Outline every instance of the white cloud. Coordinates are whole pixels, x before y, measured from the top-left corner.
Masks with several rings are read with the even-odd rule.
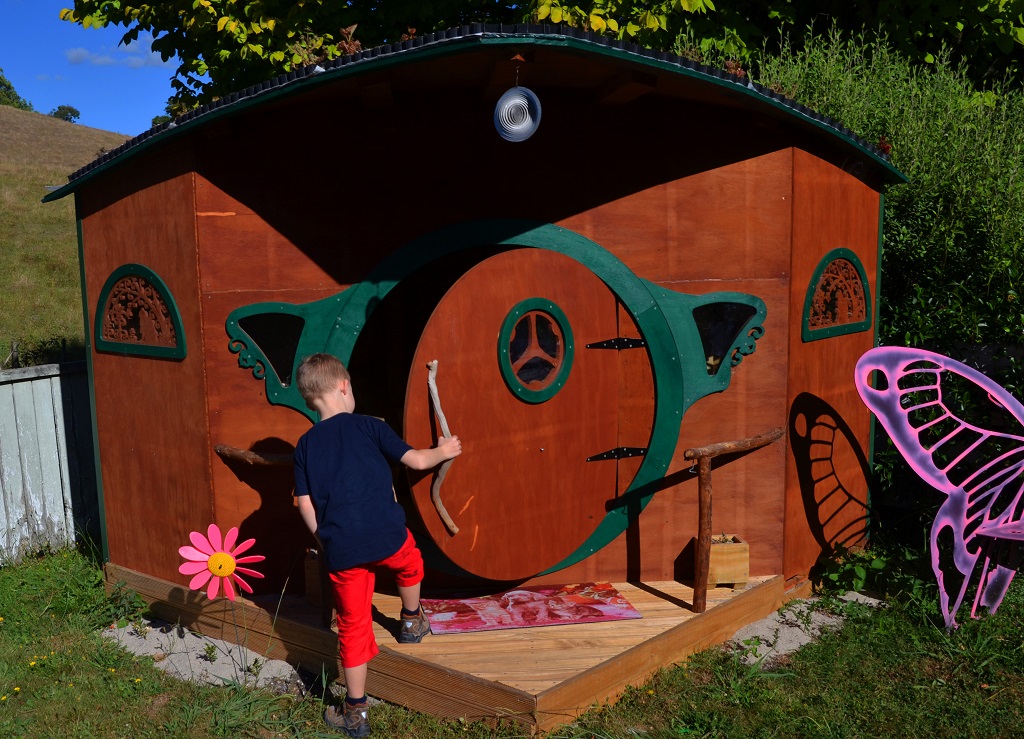
[[[119,65],[134,69],[149,67],[173,66],[173,60],[163,61],[158,53],[152,51],[152,36],[148,34],[141,34],[138,40],[126,46],[120,46],[112,50],[104,46],[98,51],[94,51],[81,47],[66,49],[64,54],[70,64],[86,64],[101,66]]]

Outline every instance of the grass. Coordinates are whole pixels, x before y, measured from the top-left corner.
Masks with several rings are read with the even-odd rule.
[[[1017,582],[997,615],[966,623],[952,635],[944,632],[934,596],[891,599],[882,610],[824,600],[825,606],[845,612],[846,626],[774,664],[746,665],[735,652],[713,648],[656,675],[648,684],[630,689],[617,703],[598,707],[548,734],[553,739],[604,739],[625,737],[1005,737],[1019,735],[1024,721],[1024,588]],[[43,554],[0,569],[0,736],[21,737],[247,737],[336,736],[322,729],[322,698],[315,691],[300,697],[244,688],[236,684],[211,687],[176,681],[154,667],[151,657],[135,657],[98,634],[103,627],[138,617],[141,605],[130,592],[104,593],[101,571],[91,558],[71,550]],[[383,703],[371,712],[375,737],[524,737],[522,727],[442,720]]]
[[[80,352],[83,340],[83,327],[76,227],[73,197],[46,204],[39,202],[47,193],[46,186],[66,184],[68,175],[96,158],[101,151],[115,148],[125,141],[124,136],[77,125],[37,113],[0,105],[0,245],[3,255],[3,268],[0,272],[0,363],[9,357],[12,341],[18,341],[30,362],[35,353],[53,355],[63,342]]]

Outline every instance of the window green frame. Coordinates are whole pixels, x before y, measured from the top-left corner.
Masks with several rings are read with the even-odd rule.
[[[872,330],[873,323],[873,305],[869,285],[862,262],[854,252],[846,248],[836,248],[827,253],[818,264],[807,288],[803,309],[801,337],[804,343],[836,336]],[[810,323],[814,300],[825,272],[833,263],[840,260],[849,261],[854,267],[858,276],[863,293],[865,316],[862,320],[845,323],[839,323],[823,328],[812,328]]]
[[[561,390],[569,376],[574,357],[574,342],[570,324],[564,312],[552,301],[542,298],[532,298],[522,301],[513,307],[504,320],[499,334],[498,345],[498,361],[502,376],[506,384],[516,397],[525,402],[537,404],[549,400]],[[553,318],[562,335],[563,343],[561,361],[555,370],[556,374],[554,380],[541,389],[533,390],[525,386],[515,373],[509,353],[509,348],[515,327],[523,316],[534,311],[541,312]]]
[[[140,264],[125,264],[113,271],[101,289],[94,317],[94,346],[96,350],[111,353],[168,359],[181,360],[187,356],[187,343],[178,307],[170,290],[161,278],[152,269]],[[106,315],[111,292],[118,282],[129,276],[139,277],[152,286],[156,294],[167,308],[168,316],[175,334],[175,345],[167,346],[109,340],[103,337],[103,322]]]

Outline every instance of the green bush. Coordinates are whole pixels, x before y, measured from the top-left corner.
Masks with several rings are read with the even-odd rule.
[[[891,145],[891,162],[910,178],[908,184],[889,186],[886,195],[878,343],[930,349],[978,368],[1019,398],[1024,397],[1024,309],[1020,294],[1024,249],[1024,90],[1005,81],[978,88],[964,63],[952,63],[947,55],[940,55],[933,65],[919,65],[896,53],[884,38],[844,39],[834,33],[809,37],[802,47],[784,44],[778,56],[763,56],[753,75],[763,84],[785,91],[802,103],[842,122],[867,140]],[[876,445],[876,468],[882,491],[876,502],[890,496],[910,498],[935,507],[934,495],[921,483],[883,437]],[[978,407],[965,397],[960,411],[978,422]]]

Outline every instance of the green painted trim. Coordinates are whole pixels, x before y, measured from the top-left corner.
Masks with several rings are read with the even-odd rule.
[[[101,290],[94,319],[94,338],[96,350],[111,353],[180,360],[187,356],[187,345],[179,310],[171,292],[161,278],[149,268],[139,264],[125,264],[115,270],[107,279]],[[169,316],[176,334],[177,342],[174,347],[167,347],[105,340],[102,335],[102,324],[111,290],[118,281],[129,275],[141,277],[155,288],[169,309]]]
[[[870,288],[863,265],[857,255],[851,250],[844,248],[836,248],[827,253],[818,264],[808,286],[803,307],[801,334],[802,340],[806,343],[836,336],[873,330],[873,306]],[[856,322],[836,325],[825,328],[812,330],[809,325],[810,313],[819,282],[825,270],[830,264],[839,259],[844,259],[852,263],[857,271],[865,293],[865,319]]]
[[[711,394],[724,391],[730,383],[732,368],[741,363],[742,359],[755,351],[757,341],[764,333],[763,324],[767,316],[767,307],[761,299],[750,294],[735,292],[724,292],[695,295],[681,293],[647,282],[650,292],[654,295],[665,314],[681,356],[700,360],[683,361],[684,383],[684,404],[687,409],[700,399]],[[704,346],[693,317],[694,308],[722,302],[748,304],[755,312],[743,326],[726,355],[730,360],[727,364],[724,360],[717,374],[711,375],[706,371]]]
[[[93,456],[97,495],[97,511],[99,519],[101,556],[104,563],[109,561],[109,548],[102,469],[96,408],[94,360],[93,356],[88,307],[89,303],[86,291],[86,283],[84,245],[82,230],[82,221],[80,217],[76,219],[81,294],[84,335],[84,346],[86,355],[93,448]]]
[[[406,244],[387,258],[362,282],[350,288],[352,295],[334,321],[323,350],[348,363],[359,334],[373,309],[403,279],[435,260],[470,248],[496,245],[542,248],[569,256],[587,267],[605,282],[625,305],[647,341],[655,380],[656,404],[652,436],[648,451],[627,493],[639,491],[634,497],[639,502],[629,510],[640,513],[655,492],[652,484],[663,477],[673,457],[685,409],[683,373],[674,337],[661,308],[644,282],[608,251],[577,233],[549,224],[523,220],[486,220],[460,223],[422,236]],[[605,546],[626,530],[631,519],[625,507],[611,509],[588,539],[566,559],[544,572],[554,572],[582,560]]]
[[[292,366],[292,378],[302,358],[325,350],[327,333],[354,293],[350,288],[328,298],[308,304],[295,304],[276,302],[252,304],[236,309],[229,314],[225,327],[229,339],[228,350],[238,355],[238,367],[251,370],[254,378],[264,380],[267,399],[273,405],[281,405],[289,407],[304,415],[313,422],[318,421],[318,414],[307,407],[296,386],[284,384],[261,348],[241,327],[239,322],[248,317],[264,314],[285,314],[301,318],[304,323]],[[350,357],[346,356],[343,361],[347,364]]]
[[[872,330],[872,346],[877,348],[879,336],[878,323],[881,313],[881,301],[883,272],[882,267],[884,256],[884,229],[885,195],[881,192],[879,201],[878,236],[875,295],[875,314],[876,318]],[[876,428],[878,421],[874,413],[869,413],[869,431],[867,457],[870,474],[869,479],[874,480]],[[873,484],[868,484],[866,499],[866,531],[870,534],[873,524],[872,517],[873,503],[872,498]]]
[[[64,197],[104,173],[119,166],[149,149],[177,139],[224,118],[250,109],[274,104],[280,98],[287,97],[354,75],[385,70],[391,67],[419,62],[430,58],[461,53],[464,47],[474,45],[506,46],[518,48],[528,45],[565,47],[580,52],[597,54],[633,64],[655,68],[699,80],[751,99],[802,123],[814,127],[839,142],[842,147],[853,149],[883,171],[889,181],[901,183],[909,182],[908,178],[884,158],[859,144],[851,137],[824,122],[803,113],[758,91],[750,85],[687,68],[675,62],[651,57],[594,41],[555,34],[484,32],[436,42],[431,45],[388,53],[372,58],[365,58],[281,85],[264,92],[213,109],[195,118],[153,133],[120,155],[114,157],[44,197],[42,202],[50,202]]]
[[[499,335],[497,347],[498,363],[503,378],[508,388],[516,397],[525,402],[536,404],[544,402],[555,396],[564,385],[570,373],[574,357],[574,341],[571,326],[564,312],[553,302],[544,298],[529,298],[513,306],[503,322]],[[564,339],[563,358],[555,379],[547,386],[540,390],[532,390],[524,386],[514,372],[509,357],[509,345],[514,329],[521,317],[531,311],[541,311],[555,319]]]

